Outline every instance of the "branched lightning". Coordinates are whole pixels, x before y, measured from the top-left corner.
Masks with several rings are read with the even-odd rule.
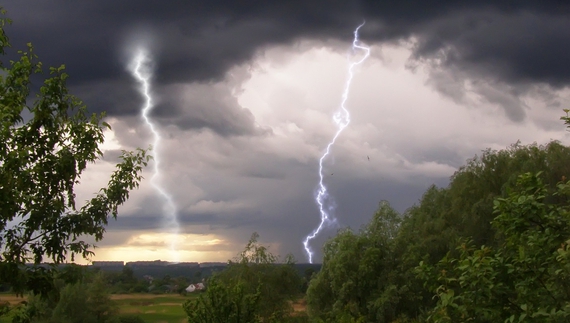
[[[353,76],[353,70],[355,66],[361,64],[370,55],[370,48],[361,43],[358,38],[358,30],[366,23],[364,22],[356,28],[354,32],[354,39],[352,43],[352,50],[362,50],[366,53],[360,60],[350,63],[348,67],[348,76],[342,96],[341,108],[333,115],[333,119],[337,127],[337,131],[329,144],[328,144],[324,153],[319,160],[319,189],[315,198],[315,200],[319,208],[321,221],[317,228],[309,235],[305,239],[303,242],[306,253],[307,253],[309,262],[312,263],[313,253],[309,245],[310,240],[314,239],[325,225],[335,222],[334,220],[329,214],[326,207],[328,195],[326,186],[324,185],[323,166],[323,162],[329,154],[332,147],[343,130],[347,127],[350,122],[350,114],[345,105],[348,98],[349,91]],[[332,210],[332,205],[328,207]]]
[[[159,150],[160,136],[154,125],[151,121],[148,115],[150,111],[154,106],[152,96],[150,90],[150,81],[152,74],[148,65],[152,62],[145,50],[139,50],[132,63],[133,67],[131,71],[133,76],[140,84],[140,91],[145,100],[142,109],[142,116],[145,122],[153,134],[153,141],[152,148],[154,151],[153,161],[154,159],[154,172],[151,180],[151,184],[154,188],[165,201],[163,209],[165,215],[164,224],[174,236],[170,238],[170,248],[174,262],[179,262],[177,248],[177,240],[175,237],[179,232],[179,226],[177,218],[177,208],[171,196],[161,184],[157,180],[160,175],[160,167]]]

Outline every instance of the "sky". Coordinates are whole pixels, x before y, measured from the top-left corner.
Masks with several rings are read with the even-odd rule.
[[[111,221],[91,260],[228,261],[240,252],[255,231],[276,255],[293,254],[298,262],[308,262],[301,242],[320,222],[315,198],[318,182],[318,160],[337,129],[331,116],[339,109],[350,61],[353,30],[365,20],[359,38],[372,49],[370,57],[356,68],[346,105],[351,114],[351,123],[341,134],[324,164],[324,182],[335,202],[333,214],[338,224],[327,228],[311,243],[317,263],[322,259],[321,246],[341,228],[358,229],[370,220],[380,201],[387,200],[399,213],[416,204],[429,185],[446,186],[456,169],[486,148],[503,149],[516,142],[544,144],[554,139],[569,144],[569,134],[559,119],[570,106],[570,4],[566,1],[528,0],[426,1],[255,1],[251,0],[181,1],[64,1],[7,0],[3,5],[13,23],[5,28],[12,44],[12,53],[31,41],[44,66],[66,65],[70,92],[82,99],[92,113],[105,111],[112,130],[107,132],[103,159],[89,167],[76,191],[78,202],[89,199],[106,183],[122,149],[147,148],[154,138],[140,115],[144,99],[129,69],[137,49],[145,49],[152,59],[151,92],[156,104],[149,115],[162,138],[155,153],[160,159],[160,174],[155,180],[170,193],[177,207],[178,235],[165,224],[164,200],[151,185],[152,164],[143,171],[144,181],[119,210],[119,219]]]

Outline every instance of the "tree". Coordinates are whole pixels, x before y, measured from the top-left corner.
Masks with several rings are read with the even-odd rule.
[[[424,194],[418,204],[406,210],[402,216],[391,216],[389,205],[382,205],[367,227],[358,233],[348,230],[342,230],[325,245],[323,268],[312,280],[307,291],[309,311],[312,317],[328,322],[394,322],[407,322],[424,321],[425,313],[436,307],[438,299],[434,297],[434,291],[439,285],[427,289],[425,279],[417,275],[416,268],[421,261],[426,266],[435,266],[442,258],[457,259],[463,250],[455,248],[467,239],[469,248],[494,248],[502,245],[506,238],[492,222],[496,216],[494,212],[494,201],[498,198],[507,198],[517,185],[517,179],[520,174],[541,172],[541,177],[547,192],[543,202],[549,206],[563,208],[570,204],[570,195],[556,193],[557,182],[570,172],[570,148],[554,141],[544,145],[521,145],[517,143],[501,151],[487,150],[470,160],[454,174],[446,188],[430,187]],[[391,225],[378,220],[379,214],[396,221]]]
[[[271,253],[267,247],[258,242],[259,234],[253,233],[249,241],[244,249],[234,261],[230,261],[227,268],[218,274],[218,279],[224,284],[229,285],[244,284],[245,292],[251,295],[259,292],[262,302],[259,304],[258,313],[265,321],[271,317],[275,319],[280,319],[288,315],[292,312],[291,302],[299,296],[302,284],[302,279],[300,275],[294,267],[295,260],[291,255],[285,256],[285,263],[278,264],[279,257]],[[234,280],[237,276],[238,280]]]
[[[96,322],[111,322],[117,314],[117,308],[115,303],[111,300],[109,290],[103,274],[99,273],[94,278],[87,288],[88,296],[88,303],[89,311],[96,320]]]
[[[217,277],[213,277],[209,282],[207,292],[196,299],[186,301],[183,305],[183,307],[188,316],[188,323],[255,323],[260,322],[258,313],[258,309],[260,302],[260,293],[250,294],[245,291],[245,287],[243,281],[229,286],[222,283]]]
[[[570,172],[570,148],[555,141],[542,145],[533,144],[529,145],[514,144],[506,149],[497,151],[488,149],[478,156],[470,160],[453,175],[448,186],[444,188],[431,187],[424,194],[418,204],[406,210],[401,226],[396,239],[395,257],[398,261],[397,271],[393,273],[399,294],[396,311],[412,318],[421,316],[422,312],[435,306],[433,292],[425,288],[423,280],[417,277],[415,268],[422,260],[425,265],[435,265],[450,251],[452,257],[459,257],[460,251],[455,248],[469,238],[472,247],[477,248],[482,246],[493,247],[501,245],[504,237],[497,234],[497,229],[490,224],[496,216],[494,212],[494,199],[504,198],[516,187],[518,176],[528,172],[533,173],[542,172],[541,178],[551,194],[556,188],[557,182]],[[546,203],[560,206],[567,205],[569,196],[548,194]]]
[[[294,262],[291,256],[286,257],[285,264],[277,264],[278,257],[269,252],[268,248],[257,241],[259,235],[254,233],[243,251],[234,261],[230,261],[227,268],[216,274],[208,281],[206,293],[197,299],[188,301],[184,307],[189,316],[189,322],[227,322],[223,318],[232,317],[231,322],[256,322],[260,320],[264,322],[282,322],[292,312],[291,301],[299,296],[302,280],[299,274],[293,266]]]
[[[570,247],[570,205],[558,205],[551,202],[570,193],[570,182],[560,182],[553,191],[542,181],[543,174],[525,173],[519,177],[516,188],[505,198],[497,198],[494,203],[495,217],[492,223],[502,241],[499,246],[475,246],[471,240],[467,240],[458,247],[459,256],[455,257],[449,254],[434,267],[423,262],[418,269],[419,274],[436,294],[438,301],[435,307],[431,310],[429,319],[433,322],[566,322],[570,319]]]
[[[93,236],[97,242],[102,239],[109,216],[116,218],[119,206],[127,200],[130,190],[137,188],[142,177],[140,173],[149,159],[145,150],[139,149],[135,152],[123,151],[120,162],[111,176],[107,186],[100,189],[97,195],[80,207],[76,207],[74,190],[88,164],[96,162],[102,155],[100,147],[104,140],[104,130],[111,128],[103,120],[104,115],[88,114],[86,108],[80,100],[68,93],[66,82],[68,78],[63,65],[57,68],[50,68],[50,75],[39,89],[33,87],[32,76],[42,74],[42,65],[29,43],[27,50],[18,52],[20,59],[1,65],[0,80],[0,250],[0,283],[9,282],[18,293],[28,289],[36,290],[49,288],[50,279],[34,268],[23,271],[21,265],[30,261],[38,265],[45,257],[56,263],[63,262],[70,253],[72,261],[76,254],[86,258],[92,254],[91,245],[83,240],[85,236]],[[9,45],[9,40],[3,29],[9,20],[2,18],[0,22],[0,53],[4,54]],[[37,90],[34,100],[31,95]]]
[[[102,273],[99,273],[94,276],[92,281],[88,283],[84,280],[70,283],[65,283],[62,279],[57,279],[54,290],[50,291],[50,297],[44,297],[31,293],[28,297],[27,304],[18,306],[14,308],[11,314],[13,322],[20,323],[40,322],[67,323],[90,323],[113,323],[118,321],[116,304],[111,300],[107,285]]]
[[[389,322],[395,319],[394,307],[396,291],[390,276],[396,264],[393,255],[394,243],[401,219],[400,215],[386,202],[381,202],[379,207],[369,224],[363,227],[358,234],[348,229],[340,231],[337,236],[327,242],[324,248],[324,256],[322,268],[311,281],[307,293],[307,300],[311,317],[329,322]]]
[[[54,308],[52,316],[50,320],[55,322],[70,323],[95,323],[99,322],[90,310],[88,299],[88,291],[85,285],[79,283],[77,284],[70,284],[65,286],[62,290],[60,299],[56,307]]]

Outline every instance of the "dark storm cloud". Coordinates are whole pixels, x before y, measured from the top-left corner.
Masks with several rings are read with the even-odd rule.
[[[169,87],[161,92],[160,107],[155,114],[157,118],[162,119],[163,123],[177,125],[181,130],[194,129],[210,129],[223,136],[240,135],[251,135],[269,133],[271,129],[266,129],[256,126],[253,114],[247,109],[241,107],[237,101],[237,99],[226,86],[204,85],[195,85],[191,87],[177,84]]]
[[[210,203],[199,209],[199,202],[179,212],[181,232],[194,232],[193,226],[206,226],[212,231],[258,232],[284,244],[284,250],[302,252],[300,241],[318,225],[318,214],[314,200],[316,161],[306,156],[306,173],[295,170],[291,164],[268,163],[269,158],[253,149],[257,140],[249,142],[232,154],[239,136],[262,136],[272,130],[258,127],[252,112],[238,103],[226,78],[229,70],[254,58],[268,46],[293,44],[300,39],[351,41],[353,28],[365,18],[367,23],[360,36],[368,44],[415,42],[409,64],[430,67],[431,83],[440,92],[458,102],[464,101],[468,90],[475,91],[488,103],[502,107],[511,120],[520,121],[530,114],[521,96],[539,85],[545,90],[541,96],[558,109],[560,104],[548,89],[570,85],[570,5],[568,1],[523,0],[434,1],[321,0],[255,1],[248,0],[180,1],[117,0],[80,1],[58,0],[49,1],[9,0],[3,4],[14,23],[6,29],[15,49],[23,49],[31,41],[45,66],[67,65],[71,92],[79,96],[94,111],[104,111],[120,120],[114,134],[122,146],[146,146],[148,131],[140,125],[141,96],[126,66],[136,46],[147,45],[154,59],[153,90],[157,100],[151,115],[161,127],[187,141],[180,148],[196,146],[195,163],[182,166],[198,169],[193,177],[179,170],[173,177],[181,187],[192,182],[197,188],[189,187],[187,200],[200,199]],[[414,172],[402,162],[389,167],[396,173],[407,171],[404,180],[389,178],[351,179],[336,171],[334,177],[327,179],[338,206],[336,213],[342,226],[358,227],[372,216],[379,200],[386,199],[400,212],[409,207],[434,180],[447,181],[440,178],[441,170],[426,168]],[[160,196],[145,198],[129,216],[120,216],[112,228],[119,230],[155,230],[163,225]],[[448,149],[417,148],[411,143],[392,141],[411,149],[397,148],[408,161],[438,162],[455,166],[463,162],[454,144]],[[281,196],[273,195],[269,179],[284,181],[299,173],[303,178],[282,185]],[[182,131],[208,129],[219,135],[210,140],[186,134]],[[297,141],[278,147],[283,153],[268,152],[280,159],[292,152]],[[226,176],[233,171],[253,181],[244,182]],[[116,161],[118,151],[108,151],[106,161]],[[176,150],[164,150],[165,166]],[[232,200],[240,201],[242,193],[244,203],[232,208]],[[336,229],[329,229],[319,240],[335,233]],[[242,159],[244,155],[260,157],[255,159]],[[248,75],[239,75],[236,85]],[[294,194],[286,190],[305,191]]]
[[[262,222],[262,215],[256,210],[248,209],[250,210],[237,211],[229,215],[225,214],[194,212],[190,212],[182,211],[177,213],[177,220],[181,228],[180,233],[188,232],[195,233],[192,229],[188,230],[184,229],[190,226],[201,226],[206,225],[210,227],[210,230],[216,230],[256,225]],[[163,217],[161,213],[153,214],[149,213],[144,215],[138,214],[135,216],[119,216],[115,222],[111,221],[113,230],[154,230],[161,227],[163,222]]]
[[[269,45],[289,43],[301,38],[350,40],[353,27],[365,18],[369,24],[362,31],[362,38],[368,42],[393,41],[415,37],[418,42],[413,54],[414,60],[435,62],[438,67],[511,84],[541,82],[557,88],[570,84],[570,65],[566,62],[570,54],[570,4],[566,1],[400,1],[396,2],[378,1],[183,1],[175,5],[157,1],[104,1],[88,2],[58,1],[42,2],[23,0],[8,2],[5,7],[15,24],[7,29],[16,48],[22,48],[25,42],[31,41],[47,65],[66,64],[72,77],[70,81],[91,108],[97,111],[106,110],[112,115],[136,114],[139,101],[124,67],[126,60],[125,44],[135,45],[131,39],[149,37],[153,39],[157,70],[155,82],[162,84],[219,81],[229,68],[252,58],[257,50]],[[502,105],[511,119],[517,121],[524,118],[523,107],[513,99],[481,94]],[[234,132],[245,134],[253,132],[247,111],[237,118],[245,123],[233,123]],[[211,127],[218,132],[221,124],[184,116],[186,127]],[[444,84],[438,87],[443,93],[450,91]],[[173,113],[183,113],[180,108]]]
[[[438,58],[441,67],[458,67],[469,70],[480,70],[487,74],[496,75],[508,82],[543,82],[556,87],[567,85],[570,81],[570,68],[566,58],[570,53],[570,17],[569,13],[552,14],[523,11],[514,12],[507,14],[489,10],[483,10],[476,12],[458,12],[456,16],[446,16],[424,24],[424,30],[418,33],[420,41],[414,55],[418,58]]]

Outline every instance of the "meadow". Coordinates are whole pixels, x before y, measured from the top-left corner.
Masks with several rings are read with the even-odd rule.
[[[111,295],[111,299],[117,304],[120,314],[130,314],[139,316],[147,323],[180,323],[187,322],[185,313],[182,307],[183,302],[193,297],[197,297],[197,294],[192,294],[187,296],[183,296],[178,294],[163,294],[159,295],[147,294],[118,294]],[[14,294],[0,294],[0,302],[8,302],[12,305],[17,305],[26,299],[18,297]],[[1,316],[0,323],[7,323],[11,322],[11,316]]]
[[[120,314],[132,314],[140,316],[146,323],[180,323],[187,322],[186,315],[182,307],[183,302],[193,297],[197,297],[197,294],[192,294],[188,296],[182,296],[178,294],[163,294],[159,295],[145,294],[118,294],[116,295],[111,295],[111,299],[117,303]]]
[[[187,323],[187,316],[182,308],[182,303],[188,299],[198,296],[200,294],[191,294],[185,296],[170,294],[163,295],[141,294],[118,294],[110,296],[118,305],[121,314],[132,314],[140,316],[147,323]],[[299,314],[306,312],[306,303],[304,299],[300,299],[292,304],[294,312]]]
[[[117,305],[120,314],[126,314],[139,316],[147,323],[187,323],[187,317],[181,305],[187,300],[198,296],[200,294],[188,294],[186,297],[178,294],[114,294],[110,297]],[[0,302],[8,302],[12,305],[16,305],[27,299],[19,297],[14,294],[2,293],[0,296]],[[295,313],[302,313],[306,312],[306,302],[302,299],[292,304]],[[0,323],[11,323],[11,316],[0,316]]]

